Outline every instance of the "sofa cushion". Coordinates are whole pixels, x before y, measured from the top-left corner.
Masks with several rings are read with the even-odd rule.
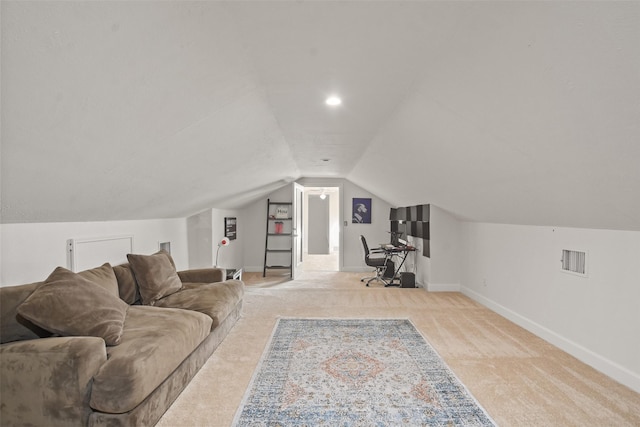
[[[120,341],[123,330],[124,320],[129,306],[122,300],[100,286],[62,267],[58,267],[46,280],[44,284],[36,289],[17,309],[18,313],[35,324],[49,331],[64,336],[91,336],[103,338],[107,345],[117,345]]]
[[[95,410],[110,413],[123,413],[131,410],[137,406],[171,374],[198,346],[208,335],[210,331],[211,320],[208,316],[192,311],[145,306],[131,306],[128,311],[120,346],[107,348],[108,358],[95,377],[92,388],[90,406]]]
[[[141,299],[138,287],[132,270],[130,265],[128,263],[112,267],[116,277],[119,291],[119,295],[122,300],[131,305],[140,303]]]
[[[109,263],[102,264],[102,266],[79,272],[78,275],[94,283],[99,285],[117,297],[119,296],[118,282],[112,267]]]
[[[0,343],[4,343],[16,341],[50,337],[52,333],[36,325],[22,316],[18,314],[17,309],[38,287],[43,285],[43,281],[24,285],[0,287]]]
[[[226,280],[226,270],[222,268],[212,267],[186,270],[182,271],[178,271],[178,275],[183,283],[183,285],[186,283],[211,283],[220,282]]]
[[[212,329],[218,326],[236,306],[242,298],[244,294],[244,285],[242,281],[232,280],[216,283],[185,283],[182,290],[157,301],[155,306],[178,308],[192,310],[206,314],[213,320]]]
[[[165,251],[161,251],[152,255],[127,254],[127,257],[133,271],[139,290],[143,304],[148,305],[154,305],[157,300],[178,291],[182,288],[182,283],[177,274],[176,269],[169,254]]]

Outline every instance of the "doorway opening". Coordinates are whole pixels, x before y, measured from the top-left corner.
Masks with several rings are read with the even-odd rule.
[[[340,241],[340,194],[339,187],[304,187],[302,218],[303,223],[302,244],[302,271],[339,271]]]

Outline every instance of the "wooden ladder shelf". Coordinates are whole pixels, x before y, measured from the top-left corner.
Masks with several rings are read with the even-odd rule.
[[[269,198],[267,201],[267,213],[265,247],[263,277],[265,277],[267,270],[274,269],[289,269],[291,278],[293,274],[292,265],[292,206],[292,202],[272,202]]]

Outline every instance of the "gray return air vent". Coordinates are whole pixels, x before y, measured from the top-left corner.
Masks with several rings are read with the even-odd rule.
[[[584,277],[587,277],[587,251],[582,251],[562,249],[562,258],[561,260],[562,264],[561,268],[563,272],[569,273]]]

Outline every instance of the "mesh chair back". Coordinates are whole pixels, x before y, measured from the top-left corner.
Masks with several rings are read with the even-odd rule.
[[[360,237],[361,239],[365,254],[365,258],[368,258],[370,252],[365,238],[362,234]]]

